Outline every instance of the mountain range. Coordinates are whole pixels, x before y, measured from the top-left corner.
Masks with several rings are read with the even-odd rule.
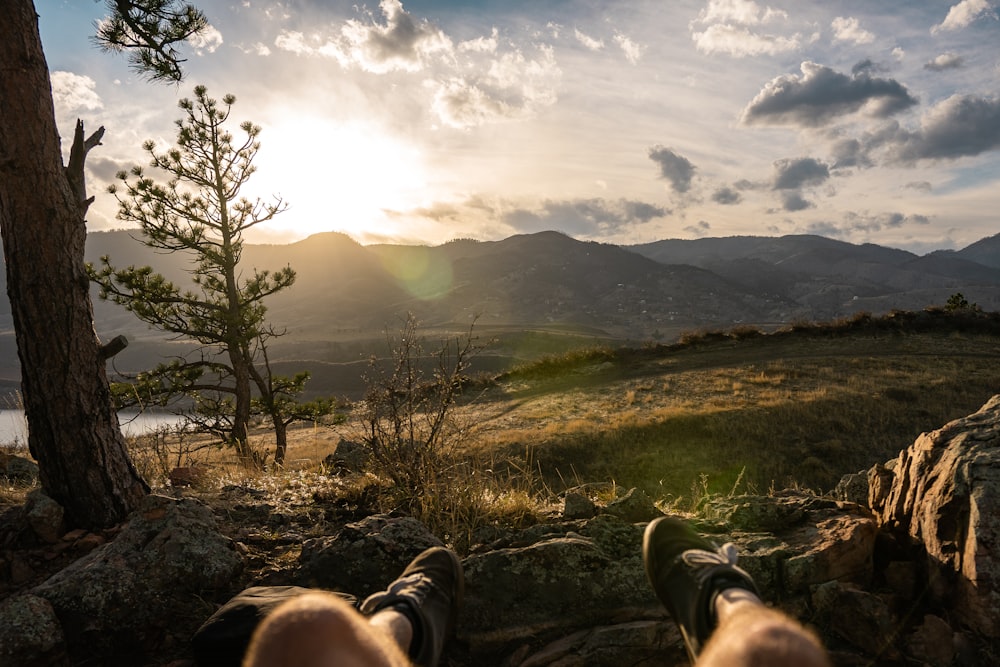
[[[559,232],[544,232],[485,242],[461,239],[437,246],[360,245],[344,234],[321,233],[288,245],[246,244],[242,265],[273,270],[290,264],[297,272],[296,284],[268,301],[270,321],[288,331],[276,350],[283,363],[309,366],[333,379],[342,364],[355,365],[384,346],[384,331],[396,329],[408,311],[413,313],[427,331],[466,331],[475,319],[477,331],[499,339],[494,354],[510,362],[589,341],[635,343],[656,339],[668,342],[684,331],[749,326],[769,330],[794,321],[831,319],[862,311],[915,310],[944,303],[956,291],[986,310],[1000,310],[1000,233],[958,250],[917,254],[872,244],[858,245],[813,235],[665,240],[639,245],[622,246],[576,240]],[[95,298],[95,323],[102,340],[124,333],[131,345],[115,362],[119,371],[137,371],[184,350],[186,344],[149,329],[121,307]],[[132,238],[134,231],[92,232],[87,241],[88,262],[108,255],[116,266],[150,265],[170,279],[186,285],[188,256],[155,253]],[[16,388],[18,373],[9,304],[5,298],[0,305],[0,389]],[[548,348],[522,344],[525,330],[549,337]]]

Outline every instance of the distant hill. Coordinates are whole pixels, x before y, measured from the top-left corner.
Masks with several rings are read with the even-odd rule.
[[[275,349],[279,362],[290,368],[304,364],[330,380],[344,373],[357,377],[370,353],[384,350],[384,329],[395,330],[409,311],[431,332],[464,332],[477,317],[477,332],[485,338],[495,337],[493,367],[582,344],[605,341],[633,343],[674,340],[684,331],[752,326],[768,330],[793,321],[834,319],[864,310],[879,314],[895,309],[912,310],[943,303],[956,291],[988,310],[1000,310],[1000,235],[986,238],[958,251],[936,252],[924,256],[871,244],[857,245],[818,236],[740,237],[675,240],[628,246],[579,241],[558,232],[541,232],[490,242],[460,240],[437,246],[361,245],[340,233],[322,233],[289,245],[246,245],[243,265],[271,270],[290,265],[297,271],[296,285],[268,301],[270,321],[289,332]],[[139,370],[191,348],[148,328],[119,306],[98,300],[95,293],[95,323],[101,338],[126,334],[131,346],[114,361],[117,371]],[[116,266],[151,264],[170,279],[187,285],[188,257],[153,252],[134,240],[128,231],[90,233],[86,247],[89,262],[108,254]],[[16,387],[18,374],[9,303],[0,299],[0,389]]]

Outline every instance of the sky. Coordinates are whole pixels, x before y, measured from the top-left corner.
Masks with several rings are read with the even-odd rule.
[[[181,49],[187,78],[178,85],[152,83],[131,70],[124,56],[100,52],[90,39],[107,6],[96,0],[35,0],[64,147],[67,152],[75,119],[107,129],[103,144],[88,155],[88,188],[98,196],[87,217],[90,230],[122,228],[114,198],[104,191],[119,170],[149,163],[141,145],[148,139],[165,148],[175,143],[179,101],[204,84],[213,98],[234,94],[233,133],[244,119],[261,126],[257,171],[243,194],[288,202],[288,210],[248,234],[248,241],[281,244],[326,231],[342,231],[362,243],[440,244],[457,238],[492,240],[550,229],[581,239],[618,244],[742,235],[817,234],[854,243],[875,243],[923,254],[936,249],[958,249],[1000,231],[1000,0],[869,0],[814,2],[731,0],[383,0],[369,4],[331,0],[199,0],[211,28]]]

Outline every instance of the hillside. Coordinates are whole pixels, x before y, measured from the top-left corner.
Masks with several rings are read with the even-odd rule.
[[[355,392],[366,358],[384,349],[384,329],[395,329],[409,311],[415,314],[430,337],[466,331],[474,319],[479,337],[496,342],[481,362],[483,370],[508,367],[553,352],[601,343],[626,344],[675,340],[685,332],[745,325],[770,331],[793,322],[827,320],[863,311],[919,310],[959,292],[988,311],[1000,309],[1000,245],[994,236],[955,252],[937,252],[923,256],[870,244],[856,245],[816,236],[748,237],[662,241],[630,247],[579,241],[557,232],[543,232],[491,242],[460,240],[438,246],[360,245],[341,233],[319,234],[289,245],[246,245],[244,266],[270,270],[291,265],[299,275],[294,287],[269,299],[270,321],[287,332],[272,352],[283,367],[314,371],[313,392]],[[116,370],[127,373],[149,368],[160,360],[192,349],[185,342],[167,340],[118,306],[95,299],[95,318],[98,334],[105,339],[124,333],[131,346],[114,360]],[[90,262],[108,254],[116,266],[151,264],[180,285],[187,281],[185,256],[154,253],[135,241],[127,231],[90,234],[86,253]],[[19,375],[8,302],[0,300],[0,390],[16,389]]]

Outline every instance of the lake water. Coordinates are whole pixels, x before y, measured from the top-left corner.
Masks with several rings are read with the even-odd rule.
[[[123,433],[127,436],[141,435],[155,430],[160,427],[178,425],[183,421],[183,417],[167,413],[138,413],[130,411],[119,412],[119,420]],[[27,445],[27,425],[23,411],[14,409],[2,409],[0,413],[0,446],[15,443]]]

